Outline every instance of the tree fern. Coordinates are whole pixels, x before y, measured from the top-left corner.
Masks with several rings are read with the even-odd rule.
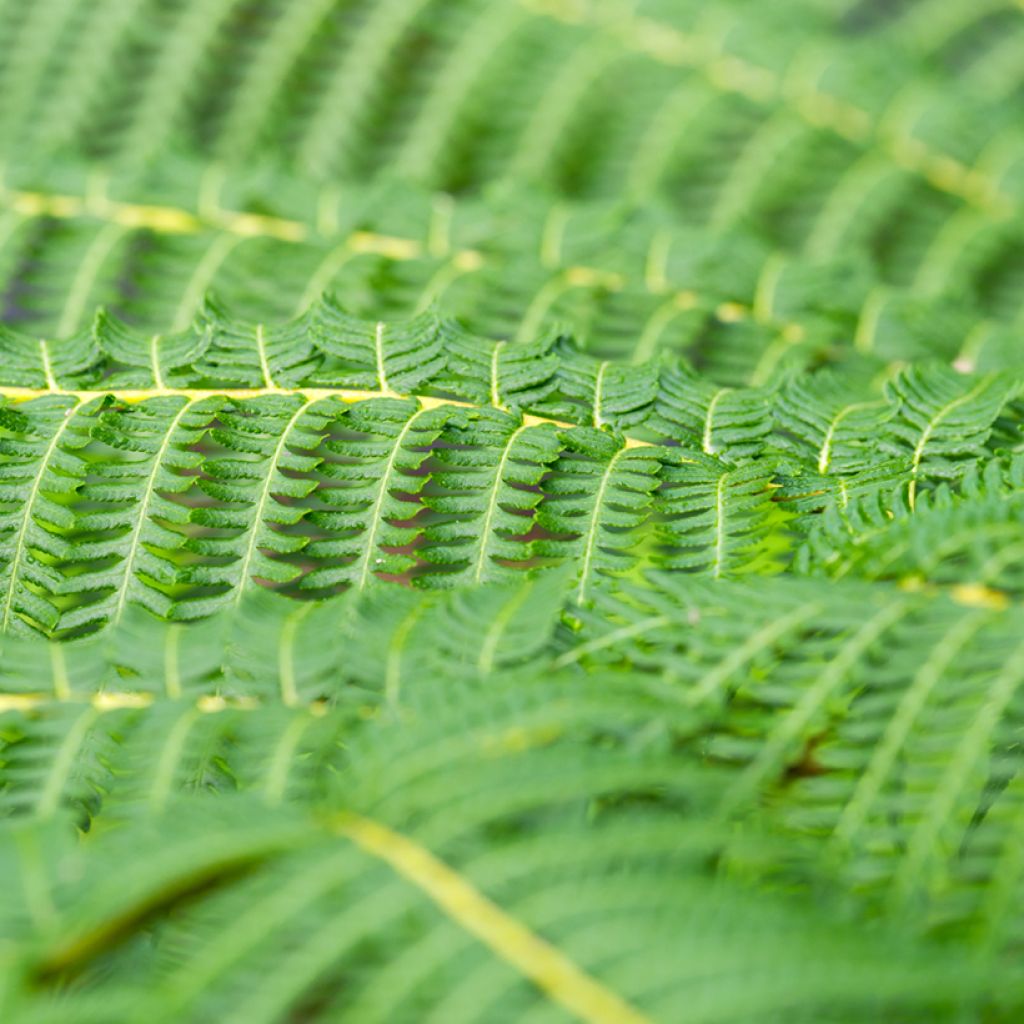
[[[1024,21],[1011,2],[795,0],[779,5],[533,0],[102,0],[0,3],[0,833],[4,1022],[165,1021],[1015,1021],[1021,1016],[1021,724],[1024,540],[1021,530],[1024,116],[1018,51]]]

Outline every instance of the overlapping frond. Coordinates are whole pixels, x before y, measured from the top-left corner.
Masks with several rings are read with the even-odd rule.
[[[760,388],[716,388],[669,360],[629,368],[594,359],[556,338],[520,348],[476,337],[431,313],[396,325],[358,320],[329,302],[283,328],[233,321],[211,306],[193,329],[173,337],[145,339],[105,316],[92,333],[58,343],[15,341],[36,360],[14,365],[6,391],[4,442],[9,450],[5,626],[71,635],[116,621],[131,602],[178,620],[208,614],[261,583],[320,595],[397,576],[440,586],[495,580],[554,563],[575,564],[578,601],[599,575],[627,573],[640,562],[721,576],[780,571],[794,556],[807,569],[815,546],[828,545],[829,572],[849,571],[837,550],[878,532],[941,481],[968,473],[974,459],[1007,449],[1020,431],[1017,374],[960,375],[932,363],[906,370],[875,398],[828,377],[793,380],[776,396]]]
[[[695,992],[705,1018],[767,1020],[794,1007],[866,1021],[897,1006],[926,1018],[955,985],[962,998],[981,1007],[989,978],[983,969],[955,969],[947,953],[927,947],[899,955],[899,934],[876,927],[867,935],[791,898],[754,894],[739,880],[710,885],[702,865],[709,841],[699,828],[655,807],[628,809],[629,796],[660,782],[681,803],[691,794],[665,757],[630,758],[631,769],[616,780],[576,758],[556,789],[502,785],[517,768],[566,769],[572,731],[554,747],[492,751],[486,771],[460,772],[489,733],[476,722],[456,740],[430,729],[418,750],[461,781],[444,816],[409,813],[432,786],[392,773],[339,811],[312,815],[233,797],[178,803],[65,856],[76,881],[61,888],[46,922],[31,919],[32,908],[16,898],[19,937],[31,937],[31,953],[13,964],[4,1009],[35,1020],[54,1020],[69,1012],[82,1021],[202,1019],[272,1021],[294,1011],[322,1021],[342,1013],[373,1020],[432,1015],[470,1021],[508,1012],[520,1017],[633,1021],[654,1020]],[[370,741],[352,755],[356,777],[380,766],[381,751]],[[573,812],[596,799],[612,805],[589,823]],[[121,939],[117,950],[99,960],[106,937],[115,928]],[[101,867],[110,857],[125,861],[117,882]],[[525,825],[545,822],[544,842],[522,835]],[[173,838],[155,841],[157,827],[174,816]],[[164,922],[157,940],[143,938],[154,916]],[[132,980],[125,986],[113,982],[130,962]],[[582,904],[564,902],[569,890],[587,897]],[[71,974],[80,984],[62,993],[62,980]],[[407,758],[390,756],[388,766],[408,764]],[[625,764],[606,752],[603,765]],[[31,878],[23,860],[15,877]]]
[[[785,4],[588,0],[14,0],[0,4],[0,714],[0,1018],[19,1024],[559,1021],[1017,1021],[1022,1011],[1021,715],[1024,680],[1024,419],[1022,347],[1024,116],[1020,5],[1004,0],[790,0]]]
[[[945,592],[846,582],[843,586],[783,580],[717,586],[660,576],[649,586],[599,594],[595,609],[580,612],[584,625],[556,658],[556,664],[601,667],[629,665],[671,681],[685,704],[698,708],[706,702],[725,709],[706,739],[706,756],[733,767],[716,812],[724,817],[762,813],[820,844],[825,861],[857,888],[930,927],[946,928],[967,923],[984,931],[999,920],[1000,940],[1012,942],[1019,925],[990,901],[995,887],[1011,902],[1021,881],[1009,862],[1019,804],[1012,781],[1016,774],[1022,627],[1020,609],[980,586],[960,584]]]
[[[448,891],[482,890],[498,907],[589,968],[611,992],[656,1018],[676,1004],[679,948],[693,948],[695,978],[707,974],[714,949],[747,976],[774,949],[764,981],[738,999],[733,982],[711,985],[704,996],[723,1019],[750,1019],[799,998],[802,1007],[819,999],[802,964],[813,944],[836,952],[835,968],[819,948],[812,956],[823,1011],[867,1019],[894,1000],[928,1016],[945,997],[921,945],[922,988],[906,954],[885,953],[884,932],[821,923],[798,898],[768,899],[739,879],[762,870],[725,827],[728,815],[763,816],[829,846],[858,889],[893,888],[913,915],[975,917],[998,945],[1011,940],[1016,915],[990,921],[978,872],[1011,885],[1000,854],[1019,816],[1011,785],[1002,794],[991,783],[1011,769],[1020,617],[868,585],[840,594],[818,584],[772,583],[770,613],[741,590],[662,577],[618,593],[604,587],[578,633],[552,633],[564,587],[538,581],[529,592],[510,585],[414,596],[391,605],[368,593],[297,609],[282,599],[245,602],[231,618],[170,627],[136,612],[111,634],[85,642],[93,683],[78,674],[67,693],[5,711],[5,813],[36,822],[19,826],[23,851],[51,816],[72,811],[98,835],[85,851],[59,855],[87,859],[48,897],[53,911],[38,919],[29,870],[50,871],[47,862],[16,861],[4,910],[9,928],[36,935],[6,997],[46,1014],[53,984],[71,970],[91,980],[62,1011],[134,1020],[167,1002],[200,1016],[243,992],[278,993],[281,1008],[328,995],[329,1007],[439,1005],[463,1019],[512,994],[482,961],[471,1004],[463,1005],[466,971],[434,976],[455,945],[493,956],[497,932],[481,937],[481,916],[462,917],[433,885],[443,876]],[[352,893],[391,900],[381,875],[359,884],[359,849],[373,851],[417,892],[452,912],[456,932],[391,935],[388,914],[365,912],[402,967],[391,970],[352,941]],[[389,664],[414,629],[419,643],[460,634],[479,647],[441,674],[418,671],[398,689],[388,683]],[[359,963],[364,982],[334,989],[327,961],[314,977],[274,958],[261,936],[283,929],[320,951],[330,933],[331,963]],[[526,910],[549,903],[544,880],[579,891],[595,871],[581,927],[603,929],[603,957],[588,961],[580,934]],[[10,639],[3,660],[31,679],[30,665],[58,650],[82,673],[81,645]],[[169,917],[146,953],[130,938],[95,962],[113,920],[130,935],[154,914]],[[206,663],[206,679],[160,679],[169,641]],[[105,976],[126,956],[142,979],[104,999]],[[896,742],[924,743],[935,754],[906,777]],[[726,852],[741,874],[709,886],[707,859]],[[92,875],[120,851],[132,851],[115,889]],[[964,863],[943,837],[970,829],[971,853]],[[792,878],[807,870],[800,842],[785,855]],[[982,973],[975,991],[956,971],[959,998],[986,999]],[[166,813],[178,820],[173,843],[156,827]],[[995,763],[981,757],[988,744],[1012,744]],[[514,998],[552,998],[542,981]],[[506,626],[504,637],[482,636],[484,622]],[[636,928],[653,944],[636,959]],[[291,900],[317,877],[311,902]],[[434,858],[460,875],[422,867]],[[971,825],[980,801],[987,809],[985,823]],[[679,910],[664,913],[678,884]],[[992,675],[991,690],[970,685]]]
[[[161,332],[185,327],[209,285],[244,298],[269,321],[286,318],[328,288],[367,295],[361,312],[391,320],[441,296],[482,331],[513,337],[554,313],[593,339],[601,358],[666,346],[703,354],[727,384],[758,380],[775,365],[808,365],[846,346],[888,360],[935,354],[973,366],[1016,359],[1004,333],[1020,317],[1016,291],[1024,249],[1013,222],[1024,155],[1012,69],[1013,12],[927,14],[890,23],[872,14],[870,38],[855,42],[844,19],[727,7],[712,16],[692,2],[619,15],[599,3],[575,11],[556,3],[400,3],[376,13],[345,0],[304,4],[222,4],[208,11],[178,0],[170,4],[121,2],[95,12],[83,2],[7,24],[3,78],[9,102],[0,129],[6,160],[4,292],[18,295],[15,314],[48,333],[69,334],[102,302]],[[1000,60],[984,61],[976,33],[1003,41]],[[968,67],[988,68],[978,93],[965,86]],[[907,24],[934,41],[916,56]],[[936,77],[936,52],[950,61]]]
[[[985,370],[1019,366],[1013,301],[996,310],[985,295],[976,300],[922,297],[906,283],[886,280],[866,257],[812,255],[785,260],[749,230],[700,227],[658,206],[626,206],[601,200],[535,202],[521,192],[477,198],[418,190],[353,188],[349,212],[335,223],[321,224],[323,209],[336,205],[329,191],[318,206],[295,206],[288,197],[303,193],[294,177],[276,175],[240,189],[239,208],[210,207],[204,167],[170,165],[147,187],[127,178],[122,197],[98,199],[84,169],[68,195],[67,176],[53,184],[32,177],[12,186],[19,210],[10,212],[9,261],[0,265],[0,284],[20,301],[10,320],[42,335],[64,337],[86,329],[95,306],[104,305],[151,336],[180,333],[201,310],[206,290],[265,326],[284,323],[329,291],[343,297],[347,311],[387,322],[416,315],[434,304],[479,332],[521,343],[560,325],[569,325],[596,358],[641,362],[661,351],[687,355],[721,385],[764,384],[780,373],[819,364],[884,366],[892,361],[936,357],[965,368]]]

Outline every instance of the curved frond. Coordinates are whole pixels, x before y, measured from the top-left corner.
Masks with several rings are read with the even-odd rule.
[[[0,1018],[13,1024],[448,1022],[1011,1022],[1022,1018],[1024,583],[1024,21],[1019,0],[786,0],[781,4],[688,0],[9,0],[0,14]]]

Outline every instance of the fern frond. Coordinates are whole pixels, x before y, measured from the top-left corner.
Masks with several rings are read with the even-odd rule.
[[[154,334],[147,337],[101,308],[93,322],[92,333],[99,349],[106,357],[101,366],[92,365],[94,381],[113,388],[172,388],[188,382],[188,376],[182,379],[201,358],[212,339],[212,331],[207,323],[199,331],[191,328],[172,334]]]
[[[578,566],[574,598],[580,603],[586,602],[591,585],[599,575],[628,572],[638,561],[639,532],[655,500],[654,495],[662,464],[660,451],[654,448],[630,449],[615,438],[597,430],[583,427],[561,434],[564,446],[545,489],[545,498],[537,511],[537,523],[549,536],[536,540],[531,547],[539,557],[569,558]]]
[[[778,394],[773,407],[773,414],[780,431],[777,442],[784,450],[792,452],[819,475],[855,473],[868,467],[874,459],[873,444],[879,430],[895,410],[880,396],[856,392],[833,374],[820,373],[813,376],[792,379]]]
[[[425,657],[432,677],[475,678],[542,660],[550,653],[554,631],[570,596],[564,571],[520,575],[503,583],[453,587],[444,592],[395,588],[356,590],[323,601],[298,603],[266,590],[251,591],[216,616],[170,624],[138,606],[128,605],[122,618],[108,630],[62,643],[51,643],[33,633],[4,636],[0,710],[29,710],[56,702],[92,703],[100,709],[147,707],[157,699],[182,700],[215,711],[229,704],[245,709],[266,702],[295,706],[343,700],[349,686],[358,688],[360,700],[383,693],[390,702],[396,702]]]
[[[1018,385],[1013,379],[999,374],[988,374],[976,379],[963,377],[952,370],[937,366],[915,367],[903,371],[887,385],[891,402],[896,406],[895,416],[888,422],[884,442],[887,449],[910,460],[910,495],[912,505],[919,481],[934,477],[954,480],[960,475],[964,462],[984,456],[984,447],[995,421],[1006,403],[1016,392]]]
[[[100,839],[93,850],[71,857],[77,883],[63,892],[50,927],[35,939],[31,956],[19,961],[4,998],[37,1020],[70,1011],[80,1020],[172,1019],[184,1015],[269,1021],[300,1007],[316,1021],[343,1013],[384,1018],[409,1010],[459,1020],[481,1020],[499,1006],[519,1016],[554,1013],[601,1021],[658,1019],[696,985],[702,1006],[721,1020],[765,1020],[797,1003],[827,1011],[839,1005],[847,1019],[866,1020],[889,1007],[911,1007],[925,1015],[951,991],[955,974],[965,998],[980,1006],[989,976],[981,969],[953,971],[948,955],[927,947],[899,956],[899,935],[877,927],[866,936],[793,898],[754,895],[738,880],[709,886],[698,861],[708,842],[694,826],[681,833],[654,810],[604,814],[594,824],[567,820],[543,844],[518,836],[514,823],[554,814],[605,788],[599,775],[587,785],[567,778],[556,795],[530,789],[513,802],[489,774],[476,781],[492,804],[455,805],[461,829],[439,829],[436,817],[416,818],[393,800],[365,794],[353,809],[311,818],[283,808],[264,810],[259,827],[249,822],[254,804],[225,796],[226,809],[214,818],[211,803],[166,805],[178,824],[170,844],[157,847],[147,821]],[[116,926],[125,941],[103,971],[95,959],[104,937]],[[164,923],[159,940],[144,951],[138,942],[144,916]],[[558,759],[536,753],[495,755],[504,770],[538,758],[554,768]],[[58,980],[74,970],[89,983],[59,995]],[[126,864],[116,887],[99,865],[109,857]],[[557,910],[570,890],[586,897],[590,909]],[[131,960],[134,980],[122,988],[111,983]],[[476,842],[487,830],[503,838],[487,852]],[[636,784],[658,774],[652,765],[632,773]],[[460,763],[458,751],[447,750],[450,770]],[[377,951],[383,946],[395,952],[387,961]],[[813,985],[805,963],[816,962]],[[186,892],[203,893],[187,904]]]
[[[738,461],[761,453],[772,427],[769,395],[757,388],[735,388],[715,385],[677,364],[665,363],[661,369],[658,394],[650,421],[652,426],[668,437],[684,441],[687,446],[729,461]]]
[[[471,444],[458,444],[458,437],[435,453],[436,468],[430,475],[440,492],[423,498],[424,505],[439,517],[426,528],[422,556],[430,563],[448,570],[432,578],[444,584],[489,582],[515,573],[514,563],[529,559],[529,550],[522,538],[532,529],[538,508],[545,499],[549,472],[564,447],[553,424],[532,425],[506,413],[496,412],[474,419]]]
[[[310,521],[329,535],[312,541],[306,550],[318,567],[304,580],[307,587],[324,588],[347,582],[360,590],[374,580],[377,573],[401,574],[415,564],[409,554],[390,552],[388,548],[400,549],[414,541],[418,532],[413,525],[397,525],[415,516],[418,507],[403,496],[416,497],[428,479],[420,470],[451,417],[461,413],[450,407],[418,409],[415,402],[381,398],[347,408],[341,435],[325,442],[325,450],[336,457],[324,465],[324,476],[337,485],[322,492],[323,508],[310,513]]]
[[[633,367],[592,359],[569,342],[559,343],[556,335],[517,347],[469,334],[456,323],[429,312],[402,322],[367,321],[346,314],[329,298],[312,311],[280,326],[229,319],[213,302],[206,305],[193,328],[176,336],[142,336],[101,311],[91,333],[51,344],[10,333],[9,344],[30,355],[25,365],[37,369],[24,376],[16,366],[9,378],[0,374],[0,393],[21,401],[40,392],[70,391],[82,400],[110,392],[133,401],[166,394],[205,392],[238,394],[343,393],[341,397],[441,397],[469,404],[521,410],[550,420],[679,438],[701,408],[713,400],[701,382],[671,362]],[[761,427],[758,414],[744,451],[752,451]],[[728,400],[722,410],[727,415],[737,403]],[[712,434],[725,425],[710,423]],[[732,433],[747,432],[742,422]]]
[[[3,630],[19,624],[22,615],[48,629],[56,625],[60,614],[56,600],[62,580],[56,567],[67,552],[65,537],[73,518],[67,504],[83,482],[84,468],[78,453],[87,445],[92,416],[101,402],[92,402],[76,416],[75,403],[65,397],[43,398],[30,406],[29,412],[5,408],[2,477],[4,488],[3,540],[4,544],[3,572],[0,581],[3,588]]]
[[[954,492],[944,488],[928,493],[913,511],[897,497],[881,503],[861,500],[847,510],[843,518],[828,514],[812,530],[799,559],[802,567],[811,571],[824,571],[836,578],[849,575],[871,579],[890,579],[951,586],[991,588],[993,593],[1016,594],[1020,588],[1019,573],[1020,464],[1016,459],[1007,464],[998,459],[988,461],[982,473],[975,464]]]
[[[1020,1019],[1024,808],[1019,740],[1024,680],[1024,363],[1021,356],[1024,180],[1023,16],[1006,0],[571,3],[564,0],[16,0],[0,6],[0,662],[0,1019],[18,1024],[556,1021],[1007,1021]]]
[[[716,578],[752,573],[771,574],[782,569],[790,542],[786,526],[789,516],[773,499],[773,465],[766,461],[755,461],[736,468],[708,458],[697,462],[666,465],[657,532],[663,551],[657,562],[666,567],[704,573]]]
[[[439,327],[434,316],[427,314],[399,326],[397,330],[381,322],[369,324],[347,315],[329,300],[317,308],[315,334],[318,345],[326,355],[335,359],[340,365],[331,376],[332,384],[340,374],[348,386],[398,395],[416,392],[423,384],[435,378],[446,364],[442,354]]]
[[[252,182],[205,166],[170,161],[151,186],[127,175],[125,199],[96,198],[96,175],[86,166],[67,173],[81,194],[67,195],[64,181],[42,190],[30,175],[27,189],[13,188],[16,229],[5,289],[26,294],[18,320],[46,337],[81,331],[97,304],[116,309],[151,336],[180,333],[200,311],[208,288],[256,323],[279,324],[304,311],[326,291],[343,295],[348,311],[385,323],[421,312],[432,304],[484,334],[520,341],[566,323],[596,357],[641,363],[659,352],[684,353],[723,385],[766,384],[785,371],[826,362],[880,367],[891,361],[940,357],[970,370],[1015,367],[1012,295],[994,318],[988,300],[924,298],[851,253],[783,260],[749,231],[703,229],[659,206],[628,207],[602,201],[563,203],[513,190],[505,196],[458,198],[409,188],[353,189],[350,209],[341,217],[331,188],[315,204],[294,202],[303,185],[292,176],[272,174]],[[210,181],[236,193],[241,210],[210,203]],[[43,285],[60,277],[60,288]]]
[[[42,878],[51,879],[50,849],[69,863],[69,884],[45,884],[52,912],[41,921],[20,894],[6,908],[9,932],[28,942],[4,997],[44,1016],[56,1008],[92,1020],[102,999],[108,1019],[232,1013],[269,1020],[316,997],[315,1014],[437,1012],[454,1019],[476,1019],[512,999],[518,1015],[579,1004],[592,1019],[662,1018],[699,979],[704,1003],[720,1019],[766,1019],[797,1001],[868,1019],[883,1006],[935,1006],[951,989],[981,1005],[989,978],[984,967],[954,975],[941,948],[921,946],[913,955],[895,955],[902,936],[876,925],[868,932],[821,915],[808,896],[755,894],[738,876],[711,882],[707,859],[722,835],[700,812],[716,789],[684,752],[665,747],[647,728],[654,705],[682,730],[694,717],[613,676],[586,686],[494,678],[485,689],[464,688],[453,706],[451,685],[423,687],[411,723],[371,722],[332,755],[346,761],[345,783],[313,797],[312,812],[279,804],[293,778],[264,757],[249,798],[227,795],[181,800],[178,789],[230,785],[215,752],[237,724],[224,714],[183,721],[178,712],[127,742],[159,772],[132,771],[113,801],[123,823],[78,850],[43,844]],[[321,753],[332,747],[318,720],[298,735],[283,722],[264,722],[234,737],[239,782],[247,782],[245,749],[289,746],[302,779],[314,780]],[[54,986],[72,971],[89,984],[58,996]],[[142,947],[139,929],[160,920],[159,937]],[[123,942],[97,960],[116,921]],[[103,868],[113,858],[125,866],[116,882]],[[582,906],[564,902],[569,891],[588,895]],[[169,841],[161,826],[169,814],[177,824]],[[454,974],[443,967],[455,955],[462,966]],[[15,877],[30,882],[22,859]],[[118,981],[129,962],[132,981]]]
[[[632,665],[674,681],[691,707],[707,701],[727,709],[705,743],[708,756],[737,768],[722,797],[719,814],[764,813],[799,834],[815,837],[851,883],[892,912],[908,914],[921,925],[943,928],[953,922],[988,928],[987,885],[1011,884],[1005,848],[1018,820],[1018,800],[1006,783],[1016,770],[1015,734],[1021,673],[1021,611],[964,584],[943,595],[847,581],[842,587],[782,580],[714,587],[678,577],[658,576],[655,587],[625,587],[620,597],[603,590],[593,610],[580,612],[584,628],[563,649],[555,664],[600,667]]]
[[[703,501],[683,469],[665,491],[662,449],[608,432],[613,426],[642,427],[648,416],[656,437],[664,417],[652,413],[660,373],[671,374],[671,366],[619,368],[562,348],[532,364],[506,356],[504,345],[467,337],[428,315],[397,330],[345,317],[329,305],[333,334],[309,334],[305,320],[279,331],[227,323],[212,308],[195,334],[172,339],[171,362],[160,360],[159,339],[150,339],[146,359],[154,379],[167,374],[175,386],[130,389],[145,349],[109,318],[100,318],[95,337],[110,349],[86,375],[100,387],[70,391],[66,419],[48,421],[49,440],[24,451],[35,458],[11,486],[27,479],[32,501],[13,512],[15,555],[10,567],[8,621],[68,636],[116,621],[130,602],[172,618],[195,618],[234,602],[255,581],[322,594],[408,573],[429,586],[481,581],[517,573],[537,559],[575,562],[580,602],[598,574],[627,571],[636,562],[642,529],[654,513],[678,520],[680,495]],[[707,393],[693,380],[691,399],[675,385],[673,417],[691,424],[700,410],[705,442],[729,444],[733,456],[755,448],[742,442],[747,422],[733,429],[715,424],[716,409],[728,396]],[[602,424],[561,431],[564,421],[424,396],[382,398],[395,385],[488,399],[514,410],[516,401],[536,396],[532,409]],[[49,478],[62,457],[58,530],[36,540]],[[30,389],[11,387],[10,422],[59,400]],[[724,411],[750,409],[755,437],[763,430],[763,405],[739,395]],[[702,551],[720,548],[724,532],[688,544]],[[440,343],[448,337],[459,340],[449,364]],[[768,486],[771,469],[742,470]],[[120,386],[102,391],[108,373]],[[198,357],[190,368],[179,357],[187,353]],[[37,577],[23,580],[29,560]]]

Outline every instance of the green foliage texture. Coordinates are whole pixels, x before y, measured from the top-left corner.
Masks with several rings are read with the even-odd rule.
[[[0,0],[0,1021],[12,1024],[731,1024],[1010,1023],[1024,1018],[1024,2],[1007,0]]]

